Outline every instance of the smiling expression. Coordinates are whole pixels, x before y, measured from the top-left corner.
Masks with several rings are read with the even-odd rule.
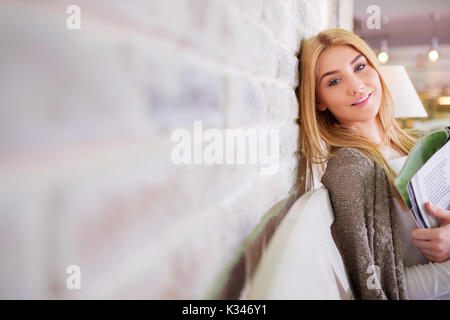
[[[336,45],[326,49],[319,57],[315,75],[316,79],[316,96],[317,108],[322,111],[328,109],[340,123],[350,125],[356,122],[365,122],[373,120],[376,116],[380,107],[382,91],[380,80],[377,71],[371,66],[366,57],[349,45]],[[359,104],[355,105],[356,102],[360,102]]]

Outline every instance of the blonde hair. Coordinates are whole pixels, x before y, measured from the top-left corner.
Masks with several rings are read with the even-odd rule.
[[[377,145],[372,141],[348,127],[338,122],[329,110],[319,111],[316,107],[316,84],[315,73],[319,56],[327,48],[337,45],[347,45],[351,46],[365,56],[368,62],[378,73],[382,90],[381,103],[377,118],[381,125],[383,132],[383,143],[395,145],[407,155],[418,139],[408,134],[402,130],[394,118],[393,102],[389,91],[380,72],[378,63],[374,52],[363,40],[353,33],[343,29],[336,28],[322,31],[317,35],[302,41],[299,66],[300,76],[300,82],[298,96],[300,107],[300,114],[299,118],[301,127],[300,142],[300,158],[299,173],[300,195],[314,188],[313,169],[313,164],[321,165],[319,175],[323,174],[325,170],[325,163],[330,159],[337,156],[340,152],[335,152],[332,147],[353,147],[358,149],[380,166],[384,171],[395,196],[399,197],[398,191],[392,187],[396,174],[379,151]]]

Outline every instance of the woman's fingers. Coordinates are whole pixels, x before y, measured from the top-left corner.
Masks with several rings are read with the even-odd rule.
[[[439,258],[440,258],[436,252],[434,251],[436,250],[429,249],[419,248],[419,250],[425,258],[426,257],[429,261],[434,262],[439,262]]]
[[[436,256],[424,253],[423,255],[430,261],[433,262],[439,262],[439,260]]]
[[[415,246],[420,249],[437,250],[437,248],[435,248],[435,243],[431,241],[425,240],[419,240],[413,239],[412,241]]]
[[[431,203],[426,201],[425,206],[428,212],[429,213],[434,216],[438,218],[439,218],[442,223],[442,224],[446,224],[450,223],[450,210],[448,210],[438,207],[431,205]]]
[[[422,240],[432,240],[438,237],[440,232],[439,228],[427,228],[429,229],[423,228],[419,228],[421,229],[415,229],[412,234],[413,238],[413,239]]]
[[[431,249],[419,248],[420,251],[424,254],[432,255],[437,256],[438,252],[435,250]]]
[[[439,251],[431,249],[419,249],[422,254],[429,260],[433,262],[443,262],[447,260]]]

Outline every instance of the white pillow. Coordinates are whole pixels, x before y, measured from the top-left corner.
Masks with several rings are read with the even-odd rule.
[[[332,208],[327,189],[323,186],[305,194],[297,200],[286,215],[273,235],[258,265],[245,298],[250,299],[354,299],[342,259],[331,235],[330,227],[334,219]]]

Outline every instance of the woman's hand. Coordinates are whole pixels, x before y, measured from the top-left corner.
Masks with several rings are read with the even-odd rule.
[[[440,227],[428,229],[424,228],[416,229],[412,232],[413,243],[427,259],[433,262],[443,262],[450,259],[450,210],[447,210],[433,206],[428,201],[425,205],[428,212],[432,215],[440,219],[441,222]]]

